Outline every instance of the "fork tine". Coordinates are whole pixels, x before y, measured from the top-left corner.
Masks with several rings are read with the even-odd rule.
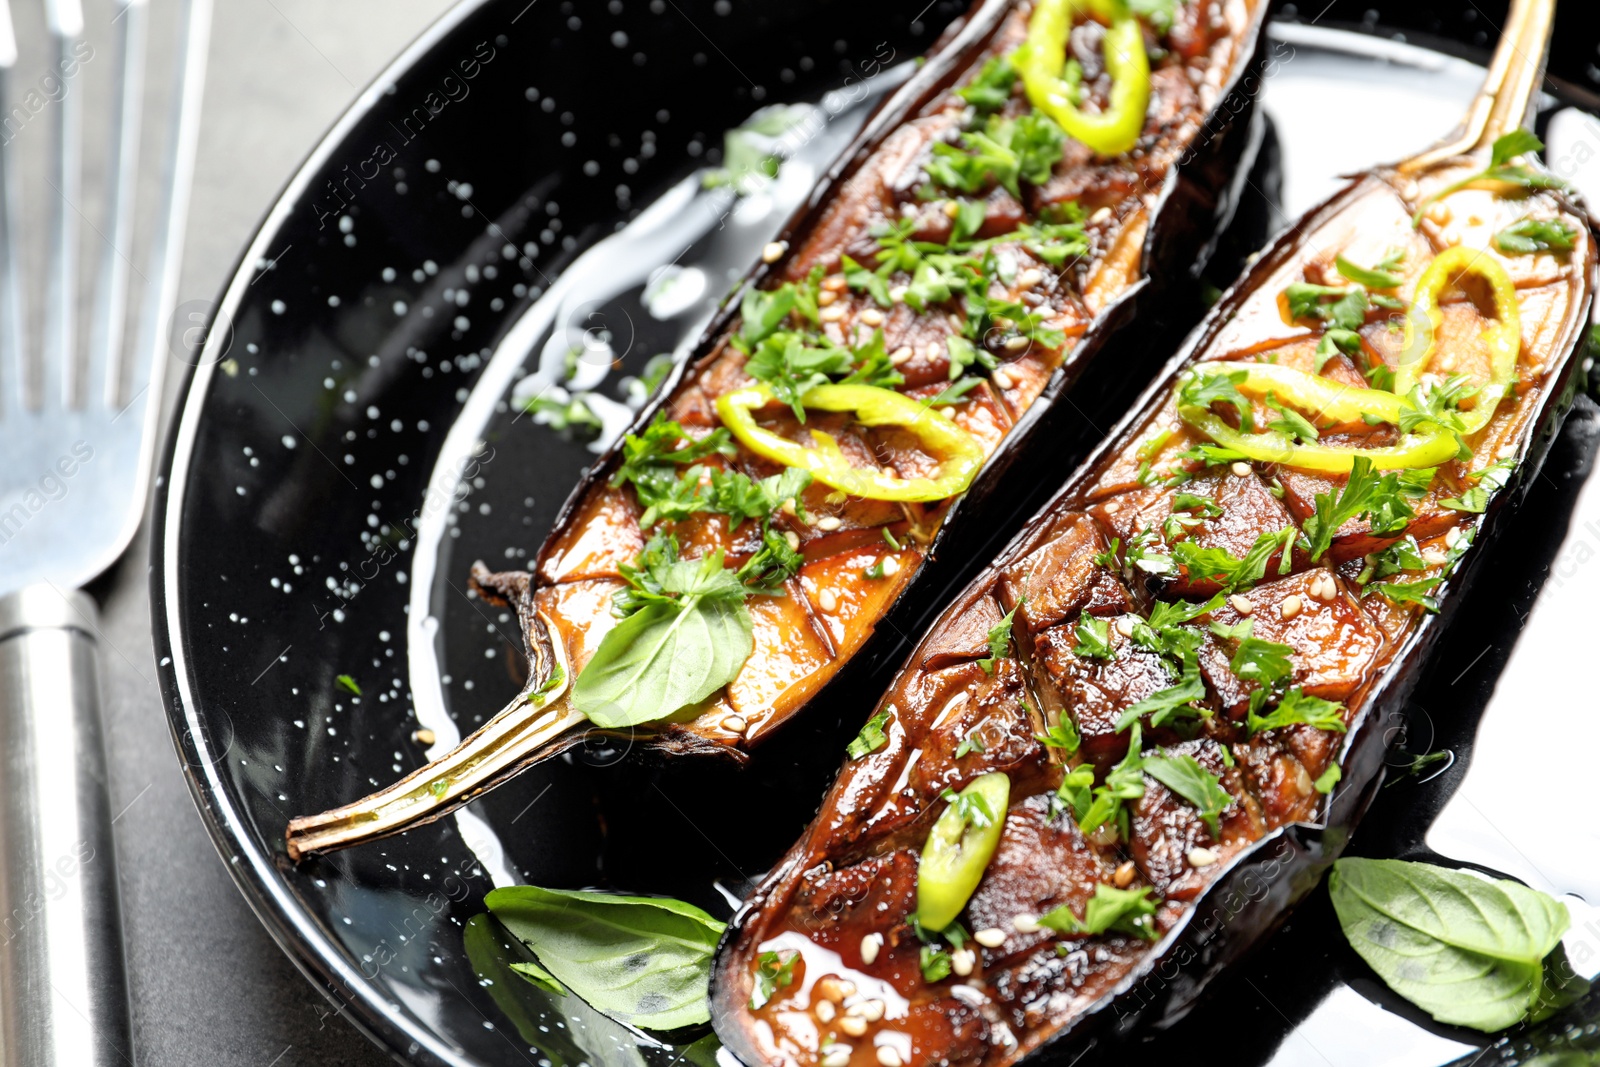
[[[119,74],[113,104],[120,115],[112,127],[107,172],[109,189],[102,256],[94,313],[90,328],[87,365],[82,395],[86,407],[116,408],[119,395],[131,269],[132,240],[143,105],[146,38],[146,0],[121,0],[116,18],[116,55]]]
[[[39,377],[39,398],[45,410],[69,406],[75,377],[73,366],[76,349],[76,305],[79,223],[78,211],[81,198],[82,93],[69,86],[54,109],[55,141],[49,180],[56,194],[52,214],[52,228]],[[80,0],[46,0],[47,19],[55,47],[55,58],[61,69],[76,61],[75,46],[82,38],[83,18]]]
[[[176,297],[197,146],[212,13],[212,0],[181,0],[178,17],[180,44],[172,105],[166,175],[146,277],[139,331],[130,351],[130,381],[134,392],[128,406],[140,402],[140,395],[148,388],[151,403],[159,403],[161,375],[166,361],[161,355]]]
[[[20,412],[27,404],[25,362],[25,330],[19,259],[20,235],[17,228],[18,220],[14,152],[10,145],[10,130],[0,132],[0,199],[0,413]],[[9,116],[12,70],[17,58],[17,48],[8,0],[0,0],[0,121]]]

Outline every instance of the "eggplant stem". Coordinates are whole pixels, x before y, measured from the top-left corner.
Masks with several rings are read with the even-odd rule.
[[[1442,162],[1487,149],[1499,137],[1524,125],[1533,93],[1542,81],[1548,45],[1553,26],[1555,0],[1513,0],[1485,80],[1456,134],[1448,140],[1396,165],[1401,173],[1420,173]]]
[[[315,815],[295,818],[287,825],[286,838],[288,857],[294,861],[388,836],[440,818],[506,780],[532,762],[540,760],[573,743],[580,734],[574,728],[589,721],[563,699],[572,684],[571,670],[563,645],[550,621],[540,612],[538,620],[549,637],[550,669],[531,673],[545,682],[532,682],[513,701],[451,751],[387,787],[353,803]],[[543,650],[535,646],[534,658],[543,659]]]

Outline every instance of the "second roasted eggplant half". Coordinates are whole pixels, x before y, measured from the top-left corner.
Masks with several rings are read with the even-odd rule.
[[[996,563],[937,619],[854,744],[813,825],[753,894],[726,935],[713,974],[713,1013],[721,1040],[745,1063],[813,1067],[1007,1064],[1099,1025],[1123,1028],[1178,1018],[1219,968],[1277,925],[1342,848],[1380,777],[1386,717],[1398,712],[1471,568],[1492,546],[1495,520],[1537,466],[1566,406],[1590,310],[1597,252],[1586,215],[1531,155],[1539,142],[1520,127],[1549,25],[1549,4],[1518,4],[1485,96],[1457,142],[1359,177],[1276,241],[1221,301],[1132,415]]]
[[[981,545],[1010,506],[998,490],[1022,457],[1049,457],[1068,413],[1050,411],[1131,313],[1130,297],[1149,280],[1183,275],[1226,210],[1258,84],[1237,85],[1259,57],[1264,0],[1178,0],[1132,7],[1123,0],[984,0],[874,118],[813,202],[767,250],[751,284],[624,439],[603,458],[569,503],[531,573],[474,575],[480,591],[516,605],[533,660],[529,688],[461,747],[366,800],[290,824],[290,856],[348,846],[437,817],[595,730],[630,731],[638,745],[675,753],[741,753],[807,705],[867,644],[892,608],[910,622],[912,589],[936,589],[935,557],[960,566],[963,542]]]

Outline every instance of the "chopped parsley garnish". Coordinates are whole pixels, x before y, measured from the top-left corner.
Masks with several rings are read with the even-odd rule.
[[[1251,403],[1236,388],[1249,378],[1249,371],[1242,370],[1223,374],[1189,375],[1181,387],[1178,401],[1180,405],[1209,409],[1214,403],[1233,407],[1238,416],[1240,428],[1247,432],[1253,430],[1253,419]]]
[[[1070,718],[1064,711],[1058,724],[1050,727],[1042,734],[1035,735],[1035,740],[1046,747],[1059,749],[1069,756],[1076,753],[1082,740]]]
[[[1172,755],[1156,754],[1144,758],[1143,771],[1195,807],[1213,837],[1219,836],[1219,815],[1233,803],[1233,798],[1220,784],[1218,777],[1205,769],[1194,757],[1186,754]]]
[[[1342,777],[1342,767],[1337,763],[1333,763],[1317,778],[1313,784],[1314,789],[1319,793],[1325,795],[1330,793]]]
[[[795,965],[801,957],[798,951],[791,950],[785,953],[766,951],[759,954],[755,980],[755,984],[750,1003],[751,1010],[759,1009],[769,1002],[779,989],[789,986],[793,982]]]
[[[1247,728],[1252,735],[1268,730],[1294,725],[1308,725],[1320,730],[1343,733],[1347,729],[1342,717],[1343,705],[1334,702],[1306,695],[1299,686],[1288,689],[1275,709],[1266,715],[1259,715],[1254,708],[1248,713]]]
[[[648,509],[674,492],[679,478],[679,468],[714,455],[733,456],[736,452],[726,428],[719,428],[697,441],[677,422],[666,418],[664,413],[658,412],[654,420],[638,435],[627,434],[622,445],[622,461],[610,480],[610,486],[617,487],[629,482],[633,485],[641,505]]]
[[[1364,324],[1368,305],[1368,294],[1360,285],[1333,287],[1300,282],[1289,285],[1285,291],[1290,318],[1295,320],[1306,319],[1317,320],[1348,331],[1357,331]]]
[[[990,655],[977,661],[980,667],[989,675],[994,672],[996,662],[1005,656],[1011,642],[1013,621],[1015,614],[1026,601],[1024,596],[997,624],[988,631],[987,640]]]
[[[1529,254],[1545,251],[1571,251],[1578,231],[1564,220],[1524,218],[1507,226],[1494,235],[1493,242],[1499,251],[1510,255]]]
[[[1403,283],[1404,277],[1392,271],[1403,262],[1404,256],[1403,250],[1392,249],[1378,262],[1370,268],[1361,267],[1351,262],[1341,255],[1336,257],[1335,264],[1338,273],[1349,280],[1370,289],[1388,289],[1397,287]]]
[[[1347,522],[1361,516],[1367,516],[1374,533],[1380,534],[1400,531],[1416,513],[1403,499],[1412,489],[1395,473],[1377,474],[1369,458],[1356,456],[1347,483],[1338,494],[1320,493],[1314,497],[1314,514],[1305,520],[1302,544],[1314,562],[1327,552],[1337,531]]]
[[[1530,190],[1567,188],[1567,183],[1558,178],[1525,165],[1512,164],[1512,160],[1521,155],[1543,149],[1543,142],[1529,130],[1519,128],[1499,137],[1492,146],[1490,166],[1484,170],[1454,183],[1421,201],[1412,219],[1413,227],[1419,225],[1427,207],[1436,201],[1458,190],[1482,181],[1499,182]]]
[[[1267,407],[1279,413],[1280,418],[1267,423],[1267,428],[1304,441],[1317,441],[1321,435],[1313,424],[1297,411],[1277,400],[1274,393],[1269,391],[1264,400]]]
[[[1069,934],[1094,936],[1109,933],[1122,933],[1154,941],[1157,936],[1152,920],[1158,905],[1149,886],[1121,889],[1100,882],[1096,887],[1094,896],[1086,903],[1084,917],[1080,920],[1066,904],[1038,917],[1039,926]]]
[[[1008,56],[999,56],[988,59],[970,84],[956,91],[959,96],[980,112],[997,110],[1005,106],[1012,94],[1017,77]]]
[[[980,734],[981,726],[975,728],[964,738],[955,751],[955,758],[960,759],[973,752],[982,754],[987,750]]]
[[[1141,746],[1142,736],[1139,724],[1135,721],[1129,735],[1129,747],[1124,759],[1108,772],[1104,782],[1093,790],[1092,798],[1079,821],[1080,830],[1088,835],[1103,825],[1114,822],[1122,838],[1128,838],[1128,815],[1124,802],[1141,798],[1145,792]],[[1092,782],[1093,769],[1085,764]],[[1076,795],[1070,803],[1076,809]]]
[[[1106,620],[1085,613],[1080,619],[1074,633],[1076,642],[1072,650],[1075,655],[1085,658],[1114,659],[1115,653],[1110,642],[1109,625]]]
[[[883,747],[887,742],[885,728],[892,710],[892,706],[885,706],[870,717],[847,747],[847,756],[851,759],[859,759]]]
[[[358,683],[349,674],[339,674],[335,680],[337,685],[356,696],[362,696],[362,691]]]
[[[1340,352],[1353,357],[1363,354],[1363,350],[1360,335],[1352,330],[1339,327],[1330,327],[1323,334],[1314,353],[1314,370],[1319,374],[1328,360]]]
[[[783,332],[764,338],[755,349],[744,368],[751,377],[767,383],[774,397],[791,406],[798,421],[805,422],[805,410],[801,402],[802,395],[813,387],[829,383],[831,375],[843,375],[850,372],[854,363],[854,356],[848,349],[830,344],[819,336],[814,339],[822,341],[820,346],[807,343],[808,338],[797,333]]]
[[[1014,119],[991,115],[982,129],[961,133],[959,146],[941,142],[935,143],[926,170],[930,179],[944,188],[969,194],[981,192],[992,184],[998,184],[1020,198],[1019,179],[1038,185],[1048,181],[1054,166],[1061,158],[1066,135],[1052,119],[1035,110]]]

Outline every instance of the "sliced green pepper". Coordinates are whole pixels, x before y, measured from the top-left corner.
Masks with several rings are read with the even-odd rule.
[[[862,385],[829,384],[813,387],[799,398],[805,409],[853,413],[857,422],[865,426],[900,426],[910,431],[924,448],[941,460],[935,476],[904,479],[872,468],[853,467],[832,436],[816,428],[809,428],[816,447],[807,447],[757,425],[752,411],[774,400],[768,386],[756,385],[725,394],[716,400],[717,414],[736,438],[753,452],[783,465],[808,470],[816,481],[860,498],[899,501],[935,501],[954,496],[967,489],[986,457],[979,440],[916,400],[890,389]]]
[[[1179,405],[1179,416],[1220,445],[1253,460],[1330,473],[1349,473],[1357,457],[1366,457],[1379,470],[1412,469],[1436,466],[1455,457],[1460,447],[1454,435],[1444,431],[1405,435],[1397,445],[1374,448],[1346,448],[1316,444],[1302,444],[1279,432],[1245,433],[1232,427],[1208,410],[1193,406]]]
[[[1351,423],[1366,417],[1399,426],[1402,415],[1414,411],[1413,406],[1401,397],[1385,390],[1356,388],[1322,377],[1275,364],[1253,364],[1217,361],[1197,364],[1190,372],[1197,376],[1233,375],[1243,371],[1247,376],[1235,386],[1241,393],[1261,398],[1272,392],[1279,401],[1293,406],[1314,418],[1326,418],[1336,423]]]
[[[931,931],[943,930],[955,921],[976,888],[1000,841],[1008,808],[1010,783],[1006,773],[994,772],[976,778],[952,800],[931,829],[919,862],[917,881],[917,917],[923,927]]]
[[[1013,64],[1021,75],[1028,98],[1040,110],[1057,122],[1068,135],[1104,156],[1121,154],[1135,146],[1143,129],[1151,94],[1150,72],[1141,23],[1124,0],[1039,0],[1030,19],[1026,40],[1013,56]],[[1103,53],[1112,84],[1108,108],[1097,114],[1086,113],[1073,103],[1074,87],[1065,80],[1066,46],[1075,15],[1090,9],[1110,22],[1103,41]]]
[[[1478,391],[1472,411],[1462,413],[1460,432],[1467,435],[1485,426],[1514,383],[1521,344],[1520,316],[1514,285],[1504,268],[1488,252],[1457,245],[1437,255],[1418,280],[1413,309],[1426,316],[1431,326],[1431,339],[1420,357],[1396,367],[1394,393],[1405,395],[1413,388],[1436,354],[1438,336],[1444,320],[1438,297],[1458,275],[1475,273],[1489,284],[1498,321],[1481,334],[1491,354],[1490,381]],[[1406,317],[1405,351],[1413,350],[1416,328],[1412,316]]]

